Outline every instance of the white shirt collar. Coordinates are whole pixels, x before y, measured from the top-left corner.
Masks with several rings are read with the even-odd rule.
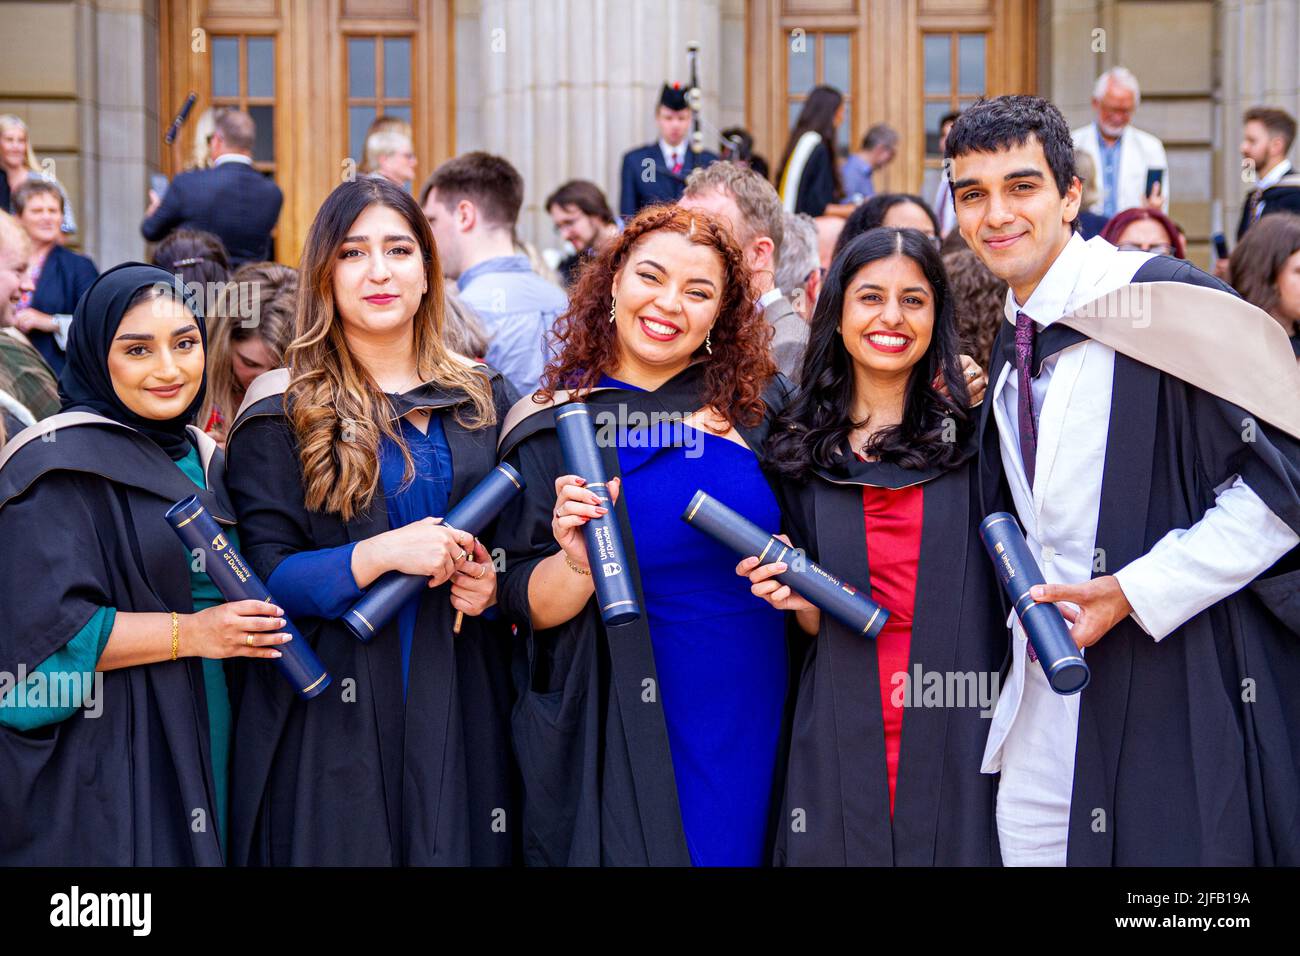
[[[777,299],[783,295],[782,290],[778,287],[774,287],[766,292],[759,298],[758,305],[760,309],[764,309]]]
[[[1266,189],[1274,185],[1292,171],[1292,165],[1288,159],[1283,159],[1268,172],[1257,181],[1256,188],[1261,190]]]
[[[661,137],[658,142],[659,147],[664,157],[665,164],[670,170],[674,164],[673,162],[674,154],[684,165],[684,158],[687,145],[686,139],[676,147],[669,146]]]
[[[242,163],[246,165],[252,165],[253,161],[251,157],[241,153],[225,153],[215,159],[213,165],[215,166],[230,162]]]
[[[1009,288],[1004,309],[1007,320],[1014,325],[1017,311],[1024,311],[1040,326],[1050,325],[1064,315],[1088,255],[1088,244],[1077,231],[1072,236],[1023,306],[1017,305],[1013,292]]]

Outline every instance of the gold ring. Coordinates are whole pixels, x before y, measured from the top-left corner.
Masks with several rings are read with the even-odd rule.
[[[481,579],[486,573],[486,565],[481,566],[480,574],[476,576],[476,579]]]
[[[254,635],[251,633],[246,633],[246,644],[249,648],[254,646]]]

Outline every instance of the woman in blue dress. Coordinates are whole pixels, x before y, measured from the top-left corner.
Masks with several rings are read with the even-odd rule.
[[[512,722],[524,789],[524,860],[546,865],[759,865],[769,857],[773,787],[777,783],[789,674],[785,626],[780,616],[735,581],[735,556],[680,519],[695,490],[703,488],[766,528],[779,524],[779,506],[755,458],[770,416],[778,411],[786,390],[769,356],[767,324],[754,307],[743,254],[718,220],[677,207],[655,207],[638,214],[615,243],[586,269],[558,331],[560,353],[547,370],[542,391],[514,408],[503,429],[502,451],[524,476],[527,490],[500,520],[497,541],[507,553],[500,589],[501,608],[519,630],[527,680]],[[644,614],[635,622],[606,628],[597,610],[582,525],[600,513],[595,495],[564,468],[550,406],[576,398],[592,406],[630,567]]]
[[[442,342],[443,302],[441,271],[428,223],[409,195],[382,180],[363,179],[338,186],[318,211],[304,253],[296,338],[287,355],[288,368],[265,373],[251,384],[228,438],[228,485],[241,520],[245,555],[331,671],[335,686],[312,701],[297,700],[282,681],[249,671],[237,682],[231,855],[236,863],[363,865],[505,865],[513,860],[517,836],[507,724],[510,705],[509,634],[495,618],[496,573],[487,551],[470,533],[441,524],[441,516],[495,466],[498,423],[514,397],[499,373],[450,352]],[[373,582],[390,571],[429,577],[429,587],[366,642],[359,641],[340,620]],[[459,633],[452,633],[456,612],[467,614]]]

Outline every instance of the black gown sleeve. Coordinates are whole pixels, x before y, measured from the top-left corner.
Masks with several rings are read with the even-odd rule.
[[[818,217],[824,214],[826,206],[832,204],[835,199],[833,158],[824,144],[819,144],[810,155],[802,174],[796,199],[796,212]]]
[[[114,606],[112,578],[101,533],[113,534],[112,517],[93,504],[102,498],[102,483],[88,476],[67,472],[50,472],[42,477],[25,493],[0,508],[0,539],[7,555],[0,578],[0,670],[15,674],[20,664],[30,671],[73,638],[99,608]]]
[[[494,544],[505,552],[505,569],[498,579],[498,601],[505,616],[517,624],[526,646],[530,688],[540,692],[546,692],[563,679],[555,668],[537,660],[538,654],[554,648],[554,641],[548,641],[531,631],[528,586],[533,571],[541,561],[560,550],[554,539],[551,522],[555,504],[554,481],[563,472],[557,439],[552,432],[543,432],[525,441],[511,451],[506,460],[519,471],[525,482],[525,491],[514,499],[499,520]]]
[[[313,541],[309,514],[306,509],[296,445],[288,423],[276,416],[262,416],[244,423],[232,436],[226,451],[227,463],[226,485],[238,517],[238,525],[243,555],[258,576],[267,581],[283,559],[292,554],[321,547]]]

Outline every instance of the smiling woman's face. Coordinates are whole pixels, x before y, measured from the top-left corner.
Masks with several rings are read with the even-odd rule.
[[[425,265],[417,239],[404,217],[390,207],[376,203],[364,210],[353,223],[336,255],[333,278],[335,305],[347,334],[370,336],[392,334],[410,325],[427,287]]]
[[[895,255],[863,265],[847,284],[840,330],[846,349],[860,372],[894,377],[907,372],[926,355],[933,335],[935,312],[933,291],[920,266],[908,256]]]
[[[205,358],[199,328],[193,315],[176,299],[166,295],[139,303],[125,314],[114,337],[107,359],[107,365],[115,393],[127,408],[141,417],[160,421],[176,418],[185,412],[202,386]]]
[[[644,371],[684,368],[702,344],[717,318],[723,289],[723,265],[717,252],[712,247],[691,242],[685,235],[660,229],[641,238],[628,254],[627,260],[614,281],[615,316],[622,363]]]

